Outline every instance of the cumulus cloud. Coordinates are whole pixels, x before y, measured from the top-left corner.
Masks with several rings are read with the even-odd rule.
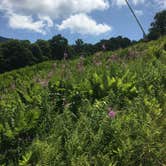
[[[40,33],[45,34],[46,34],[46,32],[45,28],[48,27],[52,26],[53,25],[51,21],[52,20],[48,20],[50,19],[46,17],[42,18],[39,19],[41,20],[35,21],[33,20],[32,16],[28,16],[20,15],[13,13],[8,15],[9,20],[9,24],[11,28],[16,29],[26,29]]]
[[[54,22],[57,19],[65,19],[64,22],[69,21],[71,15],[76,15],[82,13],[86,14],[90,13],[95,10],[105,10],[109,8],[109,1],[107,0],[1,0],[0,6],[0,10],[3,10],[6,14],[9,21],[9,24],[11,28],[29,29],[30,30],[38,32],[44,34],[46,33],[46,29],[53,26]],[[96,27],[94,29],[97,27],[101,27],[101,32],[105,28],[109,28],[105,26],[107,25],[98,24],[100,25],[94,24],[96,22],[91,20]],[[84,25],[81,25],[84,27],[81,29],[85,29]],[[38,18],[36,19],[33,18]]]
[[[111,27],[105,24],[98,23],[94,20],[88,16],[92,12],[98,10],[107,10],[110,6],[110,2],[113,7],[117,6],[121,7],[126,5],[125,0],[0,0],[0,9],[7,17],[9,22],[9,26],[13,28],[22,29],[26,29],[34,31],[39,33],[46,34],[48,28],[53,27],[56,21],[60,19],[63,22],[58,27],[60,30],[69,28],[71,32],[77,31],[76,32],[84,34],[101,34],[111,30]],[[156,6],[160,6],[160,8],[166,8],[166,0],[151,0],[151,2],[155,2]],[[148,0],[128,0],[134,6],[148,2]],[[139,17],[143,14],[141,10],[134,10]],[[83,21],[78,19],[84,19],[85,24],[81,23]]]
[[[46,26],[49,27],[53,27],[54,24],[52,20],[49,16],[43,16],[39,15],[38,17],[43,23],[44,25],[44,22]]]
[[[14,11],[27,13],[28,14],[39,14],[48,16],[52,18],[53,19],[61,17],[65,17],[72,14],[81,13],[89,13],[95,10],[104,10],[108,8],[109,8],[109,4],[108,0],[2,0],[2,5],[6,8]]]
[[[73,34],[75,32],[82,34],[97,35],[101,35],[99,34],[105,33],[111,30],[111,27],[105,24],[97,24],[93,19],[89,17],[85,14],[81,14],[83,13],[79,14],[78,14],[70,16],[68,19],[62,21],[61,25],[59,25],[57,26],[59,30],[70,29],[70,30]]]

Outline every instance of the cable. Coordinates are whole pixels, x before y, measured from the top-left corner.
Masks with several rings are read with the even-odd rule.
[[[143,27],[137,17],[135,13],[134,12],[134,11],[128,1],[129,0],[125,0],[131,12],[135,18],[137,23],[138,23],[138,24],[140,28],[143,33],[143,38],[145,39],[146,38],[146,34],[144,29],[143,28]]]

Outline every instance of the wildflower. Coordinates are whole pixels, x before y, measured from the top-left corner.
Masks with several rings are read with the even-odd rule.
[[[109,110],[108,116],[111,118],[114,118],[116,116],[116,112],[112,110],[112,108],[107,109]]]
[[[103,51],[107,50],[106,49],[106,47],[104,43],[102,46]]]
[[[64,61],[68,56],[67,52],[64,52]]]

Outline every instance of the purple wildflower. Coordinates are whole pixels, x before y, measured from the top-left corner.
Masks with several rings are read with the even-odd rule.
[[[112,108],[107,109],[109,110],[108,116],[111,118],[114,118],[116,116],[116,112],[112,110]]]

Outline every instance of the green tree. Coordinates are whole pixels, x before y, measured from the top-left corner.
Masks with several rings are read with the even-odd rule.
[[[15,69],[26,66],[27,65],[33,64],[34,60],[33,56],[31,52],[28,48],[25,48],[22,42],[17,40],[10,40],[10,41],[3,43],[1,48],[2,50],[2,51],[4,62],[3,67],[4,65],[4,70],[6,71],[10,70]]]
[[[79,53],[83,52],[84,47],[84,43],[82,39],[77,39],[75,42],[75,49],[77,53]]]
[[[154,22],[151,23],[151,28],[149,30],[148,39],[153,40],[154,40],[160,37],[161,36],[166,35],[166,10],[164,10],[156,14],[154,18]]]
[[[4,69],[4,60],[2,52],[1,45],[0,46],[0,73],[4,71],[3,67]]]
[[[31,47],[31,51],[33,55],[34,59],[35,57],[35,62],[40,62],[44,60],[44,58],[42,54],[42,52],[40,48],[37,44],[32,44]]]
[[[75,50],[75,46],[71,45],[73,46],[68,45],[67,49],[66,49],[68,54],[68,58],[72,58],[76,57],[77,54]]]
[[[41,50],[43,55],[46,59],[50,59],[51,57],[51,49],[48,41],[43,40],[39,39],[41,40],[37,40],[36,44],[40,47]]]
[[[120,48],[125,48],[131,45],[132,43],[130,40],[130,39],[120,36],[116,37],[113,37],[108,40],[102,40],[98,43],[95,45],[96,49],[96,51],[101,51],[103,49],[102,46],[104,44],[106,48],[106,50],[110,50],[112,51],[116,50]]]
[[[64,52],[68,50],[66,50],[68,46],[68,40],[61,35],[60,34],[55,36],[49,41],[50,43],[52,55],[52,58],[55,59],[63,59],[64,55]]]
[[[30,49],[31,43],[29,40],[22,40],[21,42],[24,47]]]

